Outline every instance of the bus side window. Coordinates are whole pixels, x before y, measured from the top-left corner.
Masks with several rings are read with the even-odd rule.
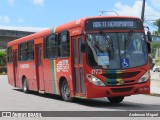
[[[21,44],[19,44],[18,47],[18,61],[21,61],[21,46],[20,48]]]
[[[7,51],[8,53],[8,63],[11,63],[12,61],[12,48],[10,46]]]
[[[69,33],[70,32],[66,31],[59,34],[59,57],[68,57],[69,55]]]
[[[18,45],[18,55],[19,61],[26,61],[26,53],[27,47],[26,43],[22,43]]]
[[[30,61],[33,60],[34,60],[34,42],[35,41],[31,40],[27,42],[27,47],[26,56],[26,60]]]
[[[58,43],[57,42],[57,38],[56,34],[52,34],[52,35],[46,37],[44,43],[45,41],[45,58],[49,59],[56,58],[58,53],[57,48]]]

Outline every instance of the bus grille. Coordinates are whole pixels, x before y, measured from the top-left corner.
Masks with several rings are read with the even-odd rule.
[[[132,89],[132,87],[127,87],[129,88],[111,88],[111,91],[114,93],[119,93],[126,92],[130,92]]]
[[[135,83],[135,80],[122,80],[125,82],[122,84],[118,81],[114,82],[114,79],[112,83],[112,80],[109,81],[106,81],[106,85],[108,86],[112,86],[119,85],[120,86],[121,85],[125,86],[123,85],[130,85]]]
[[[126,72],[124,73],[110,73],[102,74],[103,76],[109,79],[119,79],[122,78],[120,79],[131,78],[136,76],[141,72]]]

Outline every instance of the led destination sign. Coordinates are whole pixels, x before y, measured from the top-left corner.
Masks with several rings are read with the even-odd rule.
[[[134,19],[95,19],[91,20],[88,20],[86,23],[86,31],[93,30],[97,30],[112,29],[142,29],[143,27],[143,26],[140,20]]]
[[[107,22],[105,21],[103,22],[93,22],[93,28],[100,28],[113,27],[113,28],[116,27],[133,27],[134,26],[134,22],[132,21],[111,21]]]

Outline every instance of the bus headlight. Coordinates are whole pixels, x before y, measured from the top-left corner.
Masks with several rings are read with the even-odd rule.
[[[139,79],[138,83],[142,83],[148,81],[150,77],[150,72],[148,71]]]
[[[88,80],[92,83],[97,86],[105,86],[105,85],[101,80],[90,74],[87,74],[86,76]]]

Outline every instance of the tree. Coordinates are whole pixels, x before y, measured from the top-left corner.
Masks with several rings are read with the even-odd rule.
[[[156,49],[160,47],[160,43],[156,43],[152,42],[151,44],[152,48],[152,57],[154,58],[156,53]]]
[[[158,33],[160,33],[160,18],[156,20],[153,24],[157,26],[158,28]]]
[[[159,32],[158,34],[158,31],[153,31],[152,35],[158,36]]]
[[[0,51],[0,66],[6,66],[6,52],[4,51]]]

